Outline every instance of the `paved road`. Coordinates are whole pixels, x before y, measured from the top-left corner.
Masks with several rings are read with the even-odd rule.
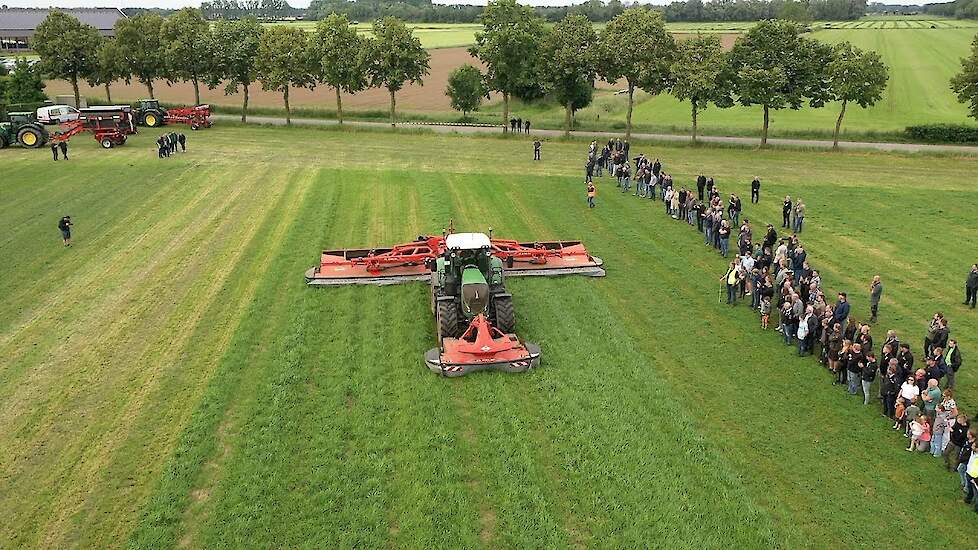
[[[843,141],[839,145],[841,149],[907,152],[911,153],[922,152],[957,153],[969,155],[978,155],[978,146]],[[427,128],[437,133],[482,134],[502,132],[500,127],[455,126],[447,124],[405,124],[398,125],[404,128]],[[803,147],[819,149],[831,149],[832,141],[776,138],[770,138],[767,144],[775,146]],[[759,139],[743,137],[700,136],[699,141],[709,143],[744,145],[759,145]],[[647,133],[633,133],[632,137],[636,139],[658,141],[688,142],[692,139],[686,135]],[[329,126],[338,125],[335,120],[301,118],[293,118],[291,122],[295,125],[320,126]],[[260,124],[285,125],[285,118],[264,116],[248,116],[248,123]],[[573,135],[580,137],[608,138],[621,136],[622,132],[599,132],[577,131]],[[389,123],[375,122],[349,121],[346,125],[369,128],[390,128]],[[557,130],[533,129],[531,135],[547,137],[560,137],[564,132]],[[218,120],[239,121],[239,116],[214,114],[212,118]]]

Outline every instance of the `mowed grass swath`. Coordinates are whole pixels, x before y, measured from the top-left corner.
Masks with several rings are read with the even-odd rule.
[[[927,532],[933,545],[944,548],[972,536],[973,513],[959,502],[957,480],[927,456],[911,455],[878,412],[832,388],[823,369],[759,330],[755,314],[716,304],[723,264],[689,227],[665,217],[660,204],[616,193],[608,178],[598,181],[598,209],[587,211],[580,172],[586,142],[545,142],[542,162],[533,163],[530,139],[224,126],[191,135],[188,154],[157,160],[151,134],[135,135],[125,147],[104,152],[85,139],[74,146],[71,162],[54,164],[43,151],[5,150],[0,207],[10,229],[0,240],[0,293],[0,468],[4,489],[0,496],[0,547],[299,546],[609,546],[866,547]],[[635,143],[631,150],[659,157],[678,184],[691,184],[699,172],[714,176],[722,191],[746,194],[752,175],[763,178],[762,203],[745,211],[756,227],[779,216],[780,197],[800,195],[809,206],[804,241],[829,290],[849,290],[857,318],[869,316],[865,288],[872,274],[881,274],[887,287],[875,336],[892,327],[916,347],[935,308],[944,311],[964,351],[978,349],[974,313],[959,306],[966,267],[974,262],[972,158],[673,147]],[[421,361],[435,340],[426,286],[307,288],[302,277],[324,248],[384,245],[439,231],[453,218],[457,228],[526,240],[580,237],[605,263],[607,278],[512,279],[520,335],[543,346],[543,366],[524,375],[480,373],[452,381],[433,376]],[[978,373],[968,361],[959,375],[959,404],[968,412],[978,405]],[[75,246],[63,249],[54,222],[66,213],[75,219]]]

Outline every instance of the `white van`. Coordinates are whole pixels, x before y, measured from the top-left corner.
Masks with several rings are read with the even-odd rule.
[[[52,105],[38,108],[36,114],[39,122],[43,124],[58,124],[78,119],[79,115],[79,110],[68,105]]]

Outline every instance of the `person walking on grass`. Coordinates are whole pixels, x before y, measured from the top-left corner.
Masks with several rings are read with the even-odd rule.
[[[759,196],[761,184],[759,177],[755,176],[751,184],[751,203],[759,203]]]
[[[58,146],[61,152],[61,154],[64,160],[68,160],[68,140],[63,140],[58,143]]]
[[[869,290],[870,296],[871,317],[869,322],[874,323],[878,320],[877,319],[880,300],[883,292],[883,287],[880,276],[874,276]]]
[[[530,134],[530,128],[531,124],[529,119],[524,120],[524,129],[526,134]]]
[[[533,142],[534,161],[541,161],[541,151],[542,145],[541,141],[538,139]],[[598,166],[598,176],[600,176],[600,163]]]
[[[971,271],[969,273],[966,282],[966,299],[963,305],[969,305],[973,310],[976,306],[976,298],[978,298],[978,263],[972,265]]]
[[[596,190],[595,185],[590,181],[587,182],[587,200],[588,204],[591,209],[595,208],[595,204]]]
[[[177,135],[177,139],[180,146],[182,152],[186,152],[186,135],[182,133],[181,133]]]
[[[72,224],[70,216],[66,215],[61,218],[58,224],[58,227],[61,232],[63,239],[63,243],[65,247],[69,247],[71,244],[71,233],[70,229],[73,224]]]
[[[54,161],[58,161],[58,147],[56,143],[55,142],[51,142],[50,147]]]

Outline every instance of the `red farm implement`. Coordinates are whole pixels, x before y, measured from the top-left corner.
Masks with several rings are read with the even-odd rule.
[[[62,125],[59,131],[51,134],[50,141],[55,143],[68,140],[75,135],[86,132],[91,133],[97,142],[106,149],[125,144],[128,135],[136,133],[131,110],[128,106],[101,106],[81,109],[77,120],[67,122]]]
[[[305,272],[307,284],[321,286],[360,284],[386,285],[412,281],[429,282],[431,287],[431,309],[435,318],[438,346],[425,354],[424,360],[429,369],[444,376],[460,376],[477,370],[494,369],[509,372],[525,372],[540,363],[541,347],[519,338],[515,333],[516,316],[512,295],[506,290],[504,276],[543,276],[576,274],[599,277],[605,275],[602,259],[591,256],[580,241],[519,242],[515,240],[493,239],[478,233],[452,233],[444,236],[422,236],[414,241],[387,248],[326,250],[322,253],[319,264]]]
[[[208,104],[204,104],[191,107],[182,107],[169,109],[166,114],[165,119],[166,123],[181,123],[189,125],[192,131],[201,128],[209,128],[212,124],[210,118],[210,109]]]

